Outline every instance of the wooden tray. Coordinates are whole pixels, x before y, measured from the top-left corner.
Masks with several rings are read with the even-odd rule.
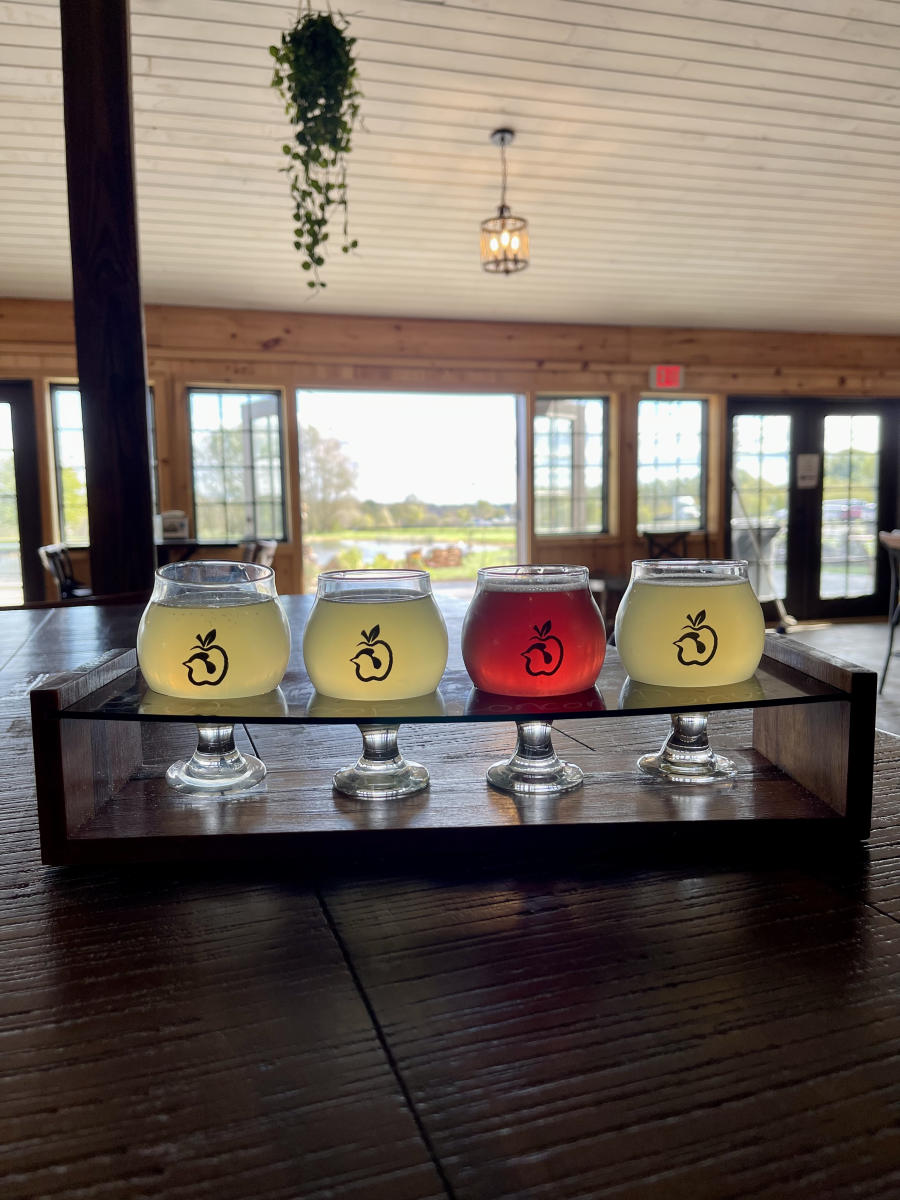
[[[858,840],[870,832],[877,675],[791,641],[789,636],[767,635],[765,654],[751,686],[678,693],[681,703],[639,687],[629,690],[616,653],[610,650],[594,692],[531,702],[478,694],[462,671],[445,674],[437,698],[378,707],[321,701],[301,670],[287,674],[278,696],[195,706],[147,694],[133,650],[115,650],[74,672],[56,677],[30,693],[42,858],[47,864],[287,856],[306,865],[397,856],[413,866],[423,854],[466,855],[533,849],[543,855],[624,841],[643,846],[658,838],[716,839],[827,830],[829,839]],[[259,755],[269,767],[265,782],[243,794],[194,800],[171,790],[163,778],[168,765],[194,748],[197,717],[235,722],[239,744]],[[355,760],[361,747],[357,724],[378,719],[399,722],[402,752],[429,767],[429,789],[404,801],[354,801],[332,790],[333,772]],[[554,722],[554,743],[559,754],[585,770],[585,786],[551,800],[521,801],[495,791],[484,779],[487,765],[513,752],[515,721],[537,716]],[[634,767],[638,754],[658,747],[667,730],[670,711],[709,710],[711,742],[738,762],[735,780],[694,788],[647,780]]]

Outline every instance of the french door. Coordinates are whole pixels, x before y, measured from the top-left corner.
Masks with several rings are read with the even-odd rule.
[[[731,555],[749,560],[752,580],[769,619],[787,614],[797,620],[881,615],[887,610],[887,564],[879,550],[878,531],[896,525],[898,423],[897,402],[811,399],[793,400],[734,397],[728,403],[727,464],[731,483],[727,513]]]
[[[40,502],[35,417],[31,384],[27,381],[0,381],[0,606],[18,604],[25,600],[44,599],[44,573],[37,553],[40,542]]]

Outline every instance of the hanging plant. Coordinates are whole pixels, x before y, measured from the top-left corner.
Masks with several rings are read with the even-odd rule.
[[[283,169],[288,175],[294,207],[294,247],[301,253],[303,269],[313,274],[307,285],[314,290],[327,286],[318,273],[324,262],[324,248],[329,236],[327,226],[334,209],[342,209],[343,225],[342,253],[347,254],[358,245],[349,238],[346,163],[361,96],[356,86],[357,71],[352,51],[356,39],[347,36],[348,23],[342,15],[316,13],[308,7],[291,29],[282,34],[280,45],[268,48],[276,63],[272,83],[284,100],[286,114],[295,130],[293,143],[282,146],[289,161]]]

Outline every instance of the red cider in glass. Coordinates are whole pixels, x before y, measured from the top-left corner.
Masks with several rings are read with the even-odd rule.
[[[482,568],[478,572],[476,590],[463,622],[461,647],[465,666],[477,688],[490,693],[517,696],[551,696],[585,691],[594,685],[605,658],[606,640],[602,617],[589,589],[587,568],[582,566],[513,565]]]

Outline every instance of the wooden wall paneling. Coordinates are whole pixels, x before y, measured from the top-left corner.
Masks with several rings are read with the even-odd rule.
[[[148,354],[155,359],[211,357],[216,362],[281,359],[334,365],[371,362],[424,363],[435,369],[447,364],[567,373],[582,380],[592,372],[630,367],[643,379],[652,362],[671,361],[690,367],[690,389],[713,391],[753,390],[759,383],[744,385],[744,379],[770,379],[776,387],[811,391],[827,378],[835,394],[877,389],[877,383],[892,382],[886,394],[900,394],[900,342],[889,336],[544,324],[423,320],[226,310],[150,305],[145,311]],[[0,354],[15,352],[42,355],[74,346],[72,306],[68,301],[0,299]]]
[[[198,346],[219,346],[227,357],[251,359],[276,353],[299,359],[341,362],[389,358],[478,363],[563,362],[571,364],[629,362],[627,327],[403,319],[180,308],[149,306],[146,310],[148,348],[153,350],[182,351]]]
[[[76,338],[84,429],[91,551],[92,587],[102,595],[138,590],[155,568],[148,421],[149,402],[140,285],[133,153],[128,0],[60,0],[68,200]]]
[[[59,346],[74,348],[75,340],[74,315],[72,303],[67,300],[22,299],[11,298],[0,300],[0,344],[25,348],[36,353]]]

